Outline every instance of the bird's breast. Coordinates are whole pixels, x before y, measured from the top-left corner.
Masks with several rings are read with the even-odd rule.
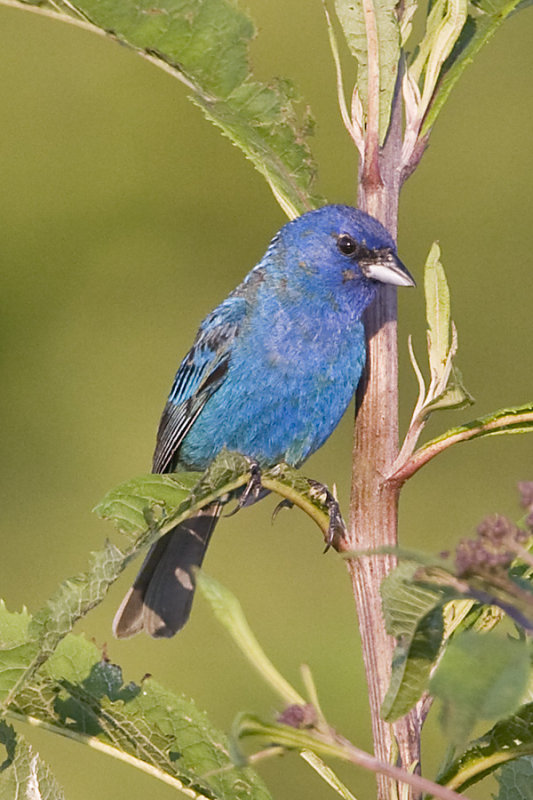
[[[297,466],[323,444],[336,427],[348,405],[362,373],[365,359],[365,343],[362,323],[357,320],[335,319],[324,315],[322,319],[289,313],[283,308],[272,308],[269,316],[254,320],[241,331],[234,344],[226,377],[223,383],[207,402],[183,443],[180,455],[189,468],[203,468],[223,447],[241,452],[265,466],[284,460]]]

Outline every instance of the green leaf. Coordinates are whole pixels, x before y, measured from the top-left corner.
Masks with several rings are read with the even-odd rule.
[[[439,775],[438,782],[458,791],[462,791],[483,778],[504,764],[520,759],[526,755],[533,755],[533,702],[520,708],[516,714],[498,722],[486,734],[470,743],[463,753],[450,764]]]
[[[23,718],[29,717],[51,730],[125,761],[196,797],[200,795],[215,800],[267,800],[270,796],[262,782],[250,768],[238,769],[233,766],[226,737],[212,726],[205,714],[199,711],[191,701],[166,689],[149,677],[139,685],[132,683],[125,684],[119,667],[103,659],[97,647],[80,636],[69,634],[60,644],[44,666],[14,699],[9,712]]]
[[[398,4],[392,0],[380,0],[373,3],[378,39],[379,80],[380,84],[379,90],[380,116],[379,123],[380,143],[384,142],[388,130],[400,56],[400,32],[396,10]],[[349,47],[358,64],[357,86],[366,112],[368,97],[368,54],[367,37],[363,11],[362,0],[335,0],[335,8]]]
[[[467,631],[452,639],[444,653],[430,684],[430,692],[442,702],[442,719],[453,741],[457,743],[463,741],[477,721],[502,717],[517,709],[526,690],[529,678],[530,664],[528,649],[525,642],[503,637],[495,633],[483,634]]]
[[[457,333],[451,318],[451,308],[450,293],[444,269],[440,259],[441,252],[438,243],[434,242],[429,252],[424,271],[424,283],[426,306],[428,353],[430,372],[430,386],[421,410],[424,416],[438,409],[462,408],[474,403],[473,399],[464,386],[460,372],[452,363],[457,351]]]
[[[452,366],[450,371],[450,375],[446,389],[432,400],[424,405],[424,412],[430,412],[441,409],[460,409],[465,408],[475,403],[475,400],[464,385],[461,373],[457,368]]]
[[[414,636],[417,628],[424,617],[438,607],[449,601],[455,594],[446,586],[417,583],[417,574],[421,566],[419,562],[412,560],[404,560],[382,581],[380,589],[382,598],[383,611],[387,633],[397,638]]]
[[[424,115],[434,95],[436,85],[443,66],[450,55],[459,37],[467,19],[468,9],[467,0],[436,0],[429,6],[425,34],[418,48],[416,57],[410,71],[412,78],[418,80],[423,75],[424,79],[421,94],[420,107]]]
[[[223,101],[206,97],[199,92],[191,98],[201,108],[206,118],[219,128],[233,143],[241,149],[246,157],[265,178],[278,202],[289,218],[293,218],[324,203],[324,199],[312,193],[316,170],[306,139],[315,126],[309,115],[300,123],[295,106],[300,99],[289,80],[273,81],[268,85],[249,79]]]
[[[413,582],[420,565],[414,562],[402,561],[399,566],[384,579],[381,585],[383,610],[387,632],[399,640],[394,652],[390,684],[381,709],[381,716],[389,722],[402,716],[414,706],[428,686],[430,671],[439,654],[444,632],[443,626],[442,607],[454,595],[447,587],[418,584]]]
[[[499,27],[512,12],[522,6],[519,0],[477,0],[469,5],[468,17],[451,53],[441,70],[438,84],[430,107],[423,124],[422,135],[426,133],[432,126],[458,80],[467,66],[472,62],[482,46],[490,40]]]
[[[498,794],[494,800],[533,800],[533,757],[524,757],[507,764],[502,768],[497,778],[500,785]]]
[[[95,513],[102,518],[113,520],[117,529],[122,533],[129,534],[135,534],[146,528],[147,519],[146,514],[148,510],[154,515],[157,511],[160,518],[173,512],[189,497],[192,490],[201,477],[201,473],[191,472],[166,475],[157,475],[151,474],[126,481],[108,493],[94,509]]]
[[[425,264],[424,277],[424,284],[428,330],[428,351],[431,379],[438,382],[442,376],[447,362],[450,342],[451,308],[449,288],[440,258],[441,251],[438,243],[434,241]]]
[[[242,652],[267,683],[275,690],[287,704],[303,704],[305,701],[282,676],[267,657],[252,631],[247,621],[239,601],[227,588],[201,570],[198,570],[196,576],[197,587],[208,601],[212,608],[218,621],[221,622]]]
[[[533,402],[520,406],[501,409],[492,413],[451,429],[425,444],[417,451],[417,455],[436,447],[441,443],[450,440],[457,442],[479,438],[504,434],[515,434],[533,432]]]
[[[108,542],[103,550],[91,554],[89,568],[63,582],[41,610],[32,619],[28,629],[28,641],[15,629],[12,635],[6,634],[5,645],[0,638],[0,699],[16,689],[52,654],[63,637],[69,633],[77,621],[103,600],[111,586],[130,562],[141,550],[201,508],[221,497],[230,498],[234,492],[248,484],[250,463],[243,455],[222,451],[199,480],[197,472],[172,475],[151,475],[128,481],[110,492],[95,509],[98,514],[113,521],[119,530],[128,534],[130,542],[122,549]],[[330,515],[325,494],[317,490],[314,484],[287,465],[280,464],[262,474],[262,485],[302,508],[319,526],[327,539],[330,526]],[[339,517],[333,538],[344,537],[344,525]],[[20,622],[21,631],[26,623]]]
[[[0,721],[0,744],[5,747],[7,756],[4,761],[0,754],[0,800],[13,800],[17,798],[25,798],[29,800],[64,800],[64,795],[48,767],[23,737],[4,721]]]
[[[109,492],[94,510],[100,517],[111,520],[120,531],[149,535],[149,525],[155,525],[159,534],[165,533],[199,509],[221,497],[228,496],[248,483],[250,476],[250,461],[238,453],[222,451],[198,481],[198,473],[177,473],[173,475],[150,475],[127,481]],[[264,488],[276,493],[293,505],[303,510],[318,526],[326,539],[330,531],[330,511],[325,488],[301,474],[298,470],[283,462],[261,473],[261,483]],[[345,535],[344,522],[340,518],[334,521],[334,535],[341,538]],[[178,485],[176,491],[169,486],[175,480]],[[183,498],[179,505],[174,508],[172,503]]]
[[[253,79],[248,62],[248,49],[255,32],[253,23],[233,0],[85,0],[76,0],[70,4],[43,3],[52,16],[84,18],[93,26],[112,35],[113,39],[130,46],[180,80],[192,91],[191,99],[202,109],[206,117],[237,145],[266,179],[279,203],[291,218],[322,203],[321,199],[312,194],[316,169],[307,141],[312,129],[307,111],[302,115],[298,110],[299,98],[293,85],[287,80],[261,83]]]
[[[30,616],[25,610],[20,613],[11,613],[7,611],[4,601],[0,601],[0,703],[5,698],[21,678],[37,652],[37,644],[31,640],[29,634]]]
[[[263,678],[282,699],[287,704],[305,705],[305,700],[285,679],[274,666],[253,634],[238,600],[228,589],[199,569],[196,575],[196,585],[210,604],[218,620],[226,629],[243,654]],[[345,800],[356,800],[333,771],[314,753],[303,750],[300,756]],[[317,703],[314,697],[310,700],[316,707]]]
[[[150,475],[123,484],[108,494],[97,507],[97,513],[114,520],[119,530],[128,531],[130,543],[122,549],[108,542],[103,550],[92,553],[88,569],[64,581],[53,594],[45,605],[32,619],[28,629],[29,642],[20,645],[19,658],[16,669],[9,674],[4,671],[5,692],[12,692],[18,684],[30,679],[33,673],[54,651],[59,643],[72,629],[75,623],[103,600],[109,589],[136,555],[159,536],[216,498],[246,484],[248,480],[249,463],[243,456],[223,452],[200,479],[196,473],[173,476]],[[8,639],[7,650],[12,647]]]
[[[400,641],[396,647],[392,658],[390,684],[381,707],[381,717],[387,721],[391,722],[405,715],[418,701],[422,695],[427,690],[431,670],[440,652],[443,636],[442,610],[439,607],[422,619],[412,638]]]

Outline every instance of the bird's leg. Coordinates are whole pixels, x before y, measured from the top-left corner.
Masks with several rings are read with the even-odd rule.
[[[332,545],[339,551],[339,540],[344,540],[346,537],[346,528],[337,499],[324,484],[312,479],[307,479],[310,487],[310,496],[317,499],[326,506],[329,514],[329,524],[327,533],[325,538],[326,544],[324,552],[327,552]]]
[[[257,461],[249,459],[250,467],[250,477],[248,482],[238,499],[237,504],[235,509],[225,516],[230,517],[237,513],[240,509],[255,502],[262,496],[263,488],[261,481],[261,469]]]

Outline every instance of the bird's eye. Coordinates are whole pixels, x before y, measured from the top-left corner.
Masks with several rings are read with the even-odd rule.
[[[343,255],[350,256],[354,254],[357,248],[357,243],[350,235],[346,234],[341,234],[337,240],[337,246],[340,251]]]

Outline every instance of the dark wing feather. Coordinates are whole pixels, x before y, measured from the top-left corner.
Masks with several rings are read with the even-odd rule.
[[[160,422],[152,468],[153,473],[160,473],[172,470],[179,447],[208,400],[224,381],[229,366],[232,345],[239,332],[241,322],[246,311],[246,304],[243,297],[231,296],[206,318],[199,330],[193,346],[183,361],[179,368]]]

